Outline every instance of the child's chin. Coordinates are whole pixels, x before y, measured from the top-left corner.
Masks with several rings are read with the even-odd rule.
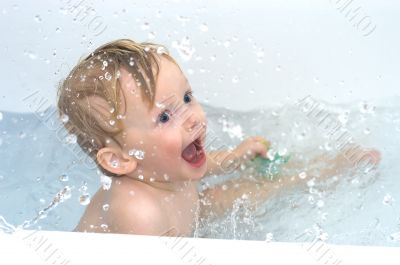
[[[192,180],[199,180],[204,177],[205,173],[205,172],[202,174],[198,174],[194,175],[191,177],[189,178]]]
[[[190,173],[186,174],[185,178],[193,180],[198,180],[204,177],[207,169],[207,162],[205,162],[202,166],[193,170],[193,167],[190,171]]]

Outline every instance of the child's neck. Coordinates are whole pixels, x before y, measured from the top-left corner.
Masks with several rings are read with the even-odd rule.
[[[180,181],[158,181],[154,180],[156,181],[142,181],[144,182],[150,186],[156,189],[169,191],[172,192],[179,192],[185,190],[189,185],[191,181],[192,180]]]
[[[140,178],[139,175],[143,176],[147,176],[143,173],[140,174],[136,173],[132,175],[123,175],[123,177],[128,178],[135,181],[139,181],[142,183],[146,184],[155,189],[173,192],[178,192],[186,189],[190,184],[192,180],[164,180],[145,178]]]

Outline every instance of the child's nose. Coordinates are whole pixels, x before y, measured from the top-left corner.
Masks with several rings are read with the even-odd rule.
[[[190,114],[184,122],[184,128],[187,130],[185,131],[192,132],[200,123],[199,118],[194,114]]]

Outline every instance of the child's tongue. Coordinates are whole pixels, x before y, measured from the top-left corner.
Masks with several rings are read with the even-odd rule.
[[[191,162],[196,158],[196,155],[197,151],[196,147],[194,143],[192,143],[182,151],[182,156],[186,161]]]

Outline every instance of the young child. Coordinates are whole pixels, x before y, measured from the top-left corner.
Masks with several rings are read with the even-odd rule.
[[[75,134],[79,145],[97,164],[100,170],[106,175],[112,177],[112,183],[109,189],[100,188],[91,200],[75,231],[125,233],[152,235],[189,236],[193,234],[196,218],[207,218],[221,215],[232,207],[234,200],[245,194],[254,205],[265,200],[275,188],[294,184],[297,180],[288,178],[277,185],[264,180],[254,181],[243,179],[229,181],[221,185],[198,192],[197,187],[199,180],[207,175],[225,174],[237,169],[244,163],[258,156],[265,157],[270,143],[261,137],[252,137],[244,141],[232,151],[224,150],[208,153],[204,151],[207,120],[202,108],[194,97],[190,84],[173,58],[169,56],[164,47],[150,43],[139,43],[126,39],[111,42],[100,47],[74,67],[69,75],[60,85],[58,93],[58,107],[60,114],[68,118],[64,125],[69,132]],[[342,166],[344,159],[334,160]]]

